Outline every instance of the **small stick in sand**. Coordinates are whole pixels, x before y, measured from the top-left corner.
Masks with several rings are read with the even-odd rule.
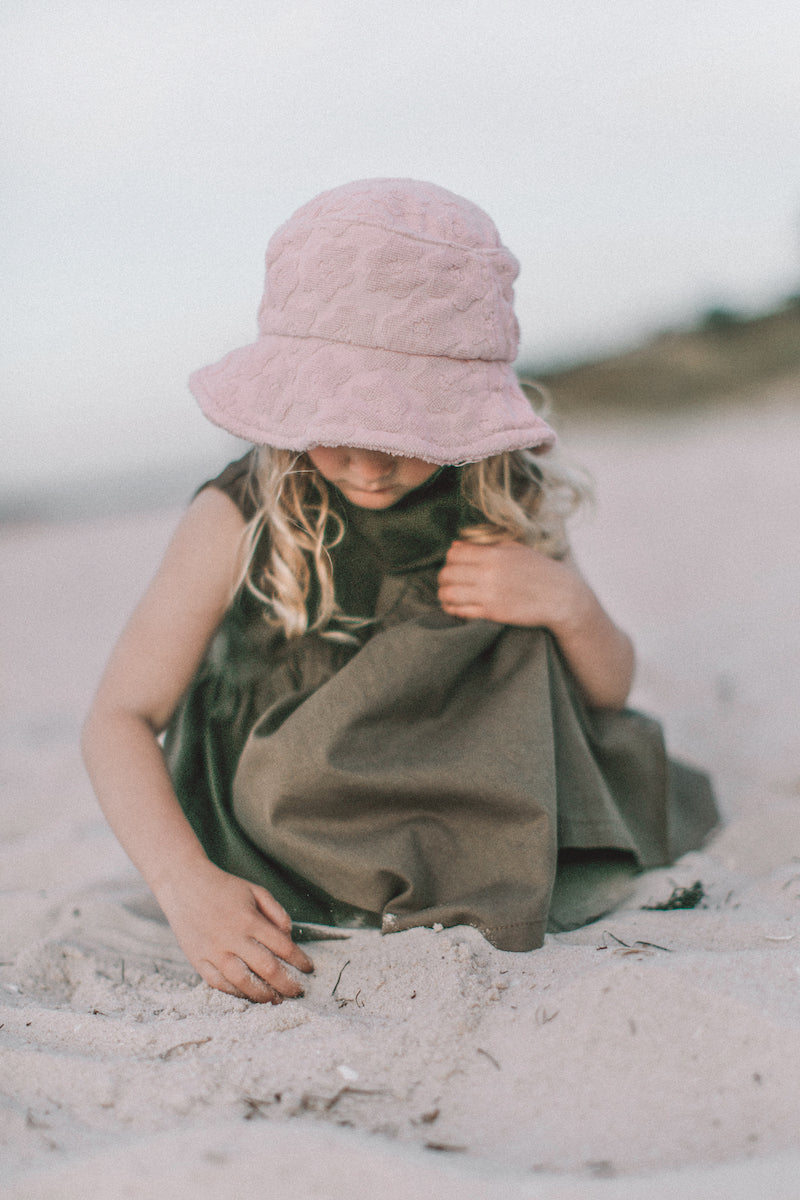
[[[331,993],[331,997],[335,995],[341,979],[343,973],[346,967],[350,964],[351,960],[346,960],[341,969],[335,983]]]
[[[500,1064],[490,1053],[483,1049],[477,1046],[476,1051],[477,1053],[482,1055],[488,1059],[498,1070],[502,1069]]]
[[[181,1043],[173,1046],[158,1055],[160,1058],[166,1061],[185,1049],[196,1046],[204,1045],[212,1040],[212,1036],[208,1036],[201,1039]]]

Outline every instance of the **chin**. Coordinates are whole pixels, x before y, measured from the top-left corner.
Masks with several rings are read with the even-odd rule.
[[[368,509],[380,510],[390,507],[402,497],[394,491],[383,493],[355,492],[344,493],[347,499],[356,506]]]

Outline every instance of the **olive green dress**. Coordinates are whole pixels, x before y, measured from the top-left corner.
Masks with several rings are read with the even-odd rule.
[[[388,510],[363,510],[336,493],[334,502],[346,529],[332,553],[337,598],[344,613],[373,619],[358,632],[360,645],[333,641],[314,633],[290,640],[264,621],[260,603],[244,589],[236,598],[168,729],[164,748],[179,800],[210,857],[223,868],[267,887],[297,921],[337,924],[369,923],[388,931],[435,923],[475,925],[499,949],[526,950],[541,946],[546,929],[572,928],[606,912],[634,871],[667,863],[702,842],[717,820],[707,776],[668,760],[659,723],[637,712],[587,708],[550,632],[456,619],[440,611],[435,582],[447,549],[461,527],[476,520],[461,497],[459,469],[447,467]],[[210,483],[232,497],[247,519],[254,512],[248,455]]]

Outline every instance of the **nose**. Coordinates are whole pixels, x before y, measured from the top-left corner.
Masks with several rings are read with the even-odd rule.
[[[394,469],[394,457],[384,452],[358,449],[352,449],[349,456],[352,466],[364,481],[374,483],[389,477]]]

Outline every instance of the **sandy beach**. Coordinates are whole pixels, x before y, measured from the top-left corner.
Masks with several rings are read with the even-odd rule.
[[[416,930],[384,937],[370,930],[307,946],[317,966],[302,1000],[262,1008],[208,989],[187,965],[159,911],[99,814],[77,752],[79,727],[107,654],[181,514],[174,509],[53,523],[19,522],[0,528],[2,606],[0,995],[0,1195],[14,1198],[263,1195],[318,1200],[382,1198],[604,1200],[683,1197],[795,1200],[800,1172],[800,648],[798,635],[800,378],[795,375],[733,401],[671,418],[574,418],[562,432],[571,453],[595,477],[599,503],[573,530],[577,557],[611,612],[634,636],[640,661],[632,704],[662,718],[672,754],[711,770],[725,824],[706,847],[665,870],[644,873],[624,906],[582,930],[548,937],[543,950],[520,955],[497,952],[474,929]],[[703,899],[691,910],[652,908],[699,881]]]

